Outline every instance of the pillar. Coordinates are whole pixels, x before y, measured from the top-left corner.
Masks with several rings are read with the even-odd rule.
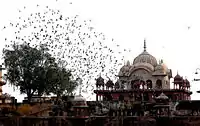
[[[152,101],[152,93],[148,93],[149,101]]]
[[[98,101],[98,94],[96,94],[96,101]]]

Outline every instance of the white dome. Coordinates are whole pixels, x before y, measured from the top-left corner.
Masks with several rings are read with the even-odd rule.
[[[159,99],[168,99],[168,95],[167,97],[164,93],[162,93],[156,98]]]
[[[147,68],[149,70],[154,71],[154,66],[150,65],[152,64],[146,63],[136,63],[136,65],[135,63],[131,69],[135,69],[143,67],[141,68]]]
[[[144,51],[140,54],[134,59],[133,64],[142,63],[148,63],[155,67],[157,66],[157,61],[155,57],[150,54],[146,51],[146,42],[144,39]]]
[[[73,101],[79,101],[77,102],[82,101],[86,101],[86,100],[83,96],[79,95],[77,97],[76,95]]]
[[[160,64],[155,67],[155,71],[159,71],[157,70],[164,71],[165,70],[163,66]]]
[[[130,64],[127,64],[123,66],[120,70],[118,75],[121,76],[127,76],[129,74],[131,66]]]
[[[133,64],[142,63],[148,63],[155,67],[156,65],[157,67],[157,61],[155,57],[150,54],[145,50],[143,51],[145,52],[143,52],[134,59]]]

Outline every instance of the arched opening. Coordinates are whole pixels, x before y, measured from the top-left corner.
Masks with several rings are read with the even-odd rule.
[[[156,88],[161,89],[162,87],[162,80],[158,79],[156,82]]]
[[[122,95],[119,96],[119,101],[123,101],[124,100],[124,96]]]
[[[148,80],[146,81],[147,85],[147,89],[152,89],[152,81],[150,80]]]
[[[145,83],[145,81],[141,80],[140,81],[140,88],[143,89],[144,89]]]
[[[134,89],[139,89],[140,88],[140,84],[139,80],[132,80],[131,83],[131,88]]]
[[[120,88],[123,89],[125,88],[126,81],[123,80],[122,79],[121,84]]]

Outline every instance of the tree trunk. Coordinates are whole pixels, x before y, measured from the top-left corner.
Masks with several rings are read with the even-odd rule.
[[[29,105],[31,103],[32,97],[34,92],[30,93],[27,93],[27,97]]]
[[[28,100],[28,104],[30,104],[31,103],[32,95],[27,95]]]

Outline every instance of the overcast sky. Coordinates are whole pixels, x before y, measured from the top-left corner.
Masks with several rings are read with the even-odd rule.
[[[18,9],[23,10],[23,7],[26,6],[26,13],[34,12],[35,5],[45,6],[47,5],[52,8],[60,9],[66,16],[71,15],[79,15],[85,20],[91,19],[96,30],[104,33],[107,37],[112,38],[124,48],[131,49],[131,53],[126,55],[126,59],[132,62],[135,57],[143,51],[143,44],[144,38],[146,38],[147,46],[147,51],[158,59],[163,59],[167,66],[172,69],[174,77],[178,71],[183,77],[187,77],[191,82],[193,94],[191,99],[198,99],[199,95],[195,94],[200,87],[200,82],[195,82],[191,81],[196,77],[196,78],[200,77],[194,74],[196,68],[200,67],[200,60],[199,56],[200,52],[199,46],[200,40],[199,34],[200,34],[200,0],[70,0],[20,0],[2,0],[0,4],[0,13],[1,17],[0,24],[0,29],[9,22],[14,21],[19,16]],[[4,93],[7,92],[12,94],[21,100],[24,97],[19,96],[19,92],[11,90],[13,89],[7,85],[3,87]],[[3,34],[4,33],[0,32],[1,43],[1,50],[4,43]]]

